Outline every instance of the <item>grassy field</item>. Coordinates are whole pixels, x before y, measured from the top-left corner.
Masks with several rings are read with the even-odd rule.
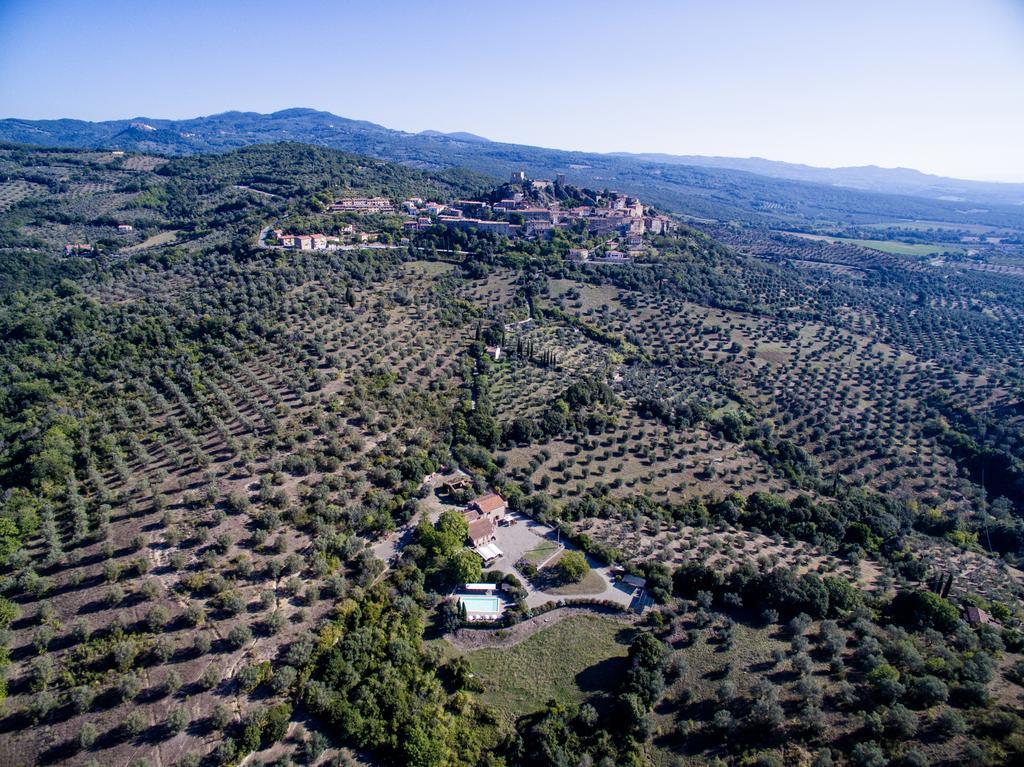
[[[961,250],[946,244],[927,244],[919,243],[911,244],[895,241],[846,238],[793,232],[787,232],[792,235],[805,238],[852,245],[876,250],[893,255],[918,256],[925,256]]]
[[[606,581],[596,572],[591,569],[582,580],[576,583],[571,583],[548,589],[547,593],[560,596],[575,595],[592,595],[604,593],[606,586]]]
[[[621,672],[628,648],[631,631],[618,621],[600,616],[582,615],[568,618],[540,631],[519,644],[509,648],[486,648],[467,653],[465,657],[484,687],[480,699],[511,719],[541,709],[551,698],[563,703],[581,703],[600,689],[613,686],[615,677]]]
[[[558,548],[556,543],[545,541],[535,548],[528,551],[522,556],[525,560],[536,567],[538,567],[556,552]]]
[[[149,248],[172,244],[176,241],[178,232],[174,230],[157,233],[138,244],[127,248],[126,247],[125,252],[134,253]]]
[[[963,223],[959,222],[955,223],[938,221],[929,221],[925,220],[905,221],[901,220],[897,222],[887,222],[862,225],[866,228],[883,230],[896,228],[905,229],[912,229],[920,231],[937,230],[970,232],[974,234],[985,234],[998,231],[997,227],[987,225]]]
[[[411,261],[405,265],[406,272],[417,275],[431,277],[438,276],[453,271],[455,267],[451,264],[443,262],[420,261]]]

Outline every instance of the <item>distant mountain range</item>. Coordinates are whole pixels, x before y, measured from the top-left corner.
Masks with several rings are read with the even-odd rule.
[[[434,130],[425,130],[418,133],[419,136],[438,137],[445,137],[464,142],[472,142],[485,143],[491,140],[468,132],[456,132],[444,133]]]
[[[95,122],[68,119],[35,121],[15,119],[0,120],[0,141],[53,147],[106,148],[172,155],[220,152],[248,145],[290,141],[325,146],[427,169],[461,166],[503,179],[515,168],[532,176],[550,178],[561,172],[570,183],[597,189],[612,188],[636,194],[659,205],[694,217],[766,225],[775,227],[854,224],[911,219],[987,225],[1024,230],[1024,185],[963,181],[932,176],[905,169],[858,168],[826,169],[757,159],[585,153],[494,142],[470,133],[404,132],[311,109],[294,109],[271,113],[231,112],[183,120],[140,118]]]
[[[628,157],[645,161],[701,167],[710,167],[738,170],[776,178],[817,183],[879,193],[917,196],[956,202],[970,200],[1002,204],[1024,205],[1024,184],[966,180],[927,174],[908,168],[884,168],[872,165],[831,168],[824,168],[757,158],[740,158],[688,155],[613,153],[620,157]]]

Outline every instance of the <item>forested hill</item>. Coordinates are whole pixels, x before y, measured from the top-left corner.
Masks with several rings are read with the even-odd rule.
[[[223,249],[250,242],[270,214],[324,204],[317,194],[337,194],[349,190],[401,199],[410,196],[446,199],[469,196],[492,185],[492,180],[469,171],[450,169],[427,172],[330,149],[292,143],[248,147],[227,153],[170,159],[132,154],[118,157],[109,152],[0,146],[0,294],[49,285],[94,268],[95,256],[146,254],[163,244],[186,250]],[[89,258],[62,257],[68,243],[88,243],[93,249]],[[119,223],[133,226],[131,233],[118,232]]]
[[[395,163],[307,144],[286,142],[250,146],[225,154],[206,154],[172,160],[156,171],[161,178],[207,179],[218,185],[243,185],[284,197],[294,197],[327,189],[337,191],[348,189],[371,195],[383,195],[394,199],[416,196],[447,199],[488,190],[494,185],[494,179],[482,174],[460,168],[417,170]]]
[[[220,152],[248,145],[292,141],[336,148],[427,169],[462,167],[503,178],[513,166],[539,178],[563,172],[569,182],[593,188],[618,188],[690,216],[780,226],[797,226],[818,223],[853,224],[902,219],[917,219],[984,224],[1024,229],[1024,211],[1018,206],[956,202],[862,191],[823,184],[781,179],[727,168],[697,167],[656,159],[565,151],[463,138],[457,134],[407,133],[310,109],[291,109],[269,114],[233,112],[179,121],[142,118],[94,123],[74,120],[34,121],[11,119],[0,121],[0,140],[45,146],[122,149],[173,155]]]

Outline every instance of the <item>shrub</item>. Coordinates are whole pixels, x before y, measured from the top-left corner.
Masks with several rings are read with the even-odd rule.
[[[182,706],[178,706],[171,711],[167,719],[167,726],[169,731],[173,733],[179,733],[185,730],[189,723],[191,718],[186,708]]]
[[[909,686],[910,699],[920,708],[929,708],[947,702],[949,691],[947,685],[941,680],[935,676],[928,675],[914,679]]]
[[[963,748],[960,755],[960,762],[967,767],[986,767],[993,763],[984,749],[978,744],[969,741]]]
[[[193,639],[193,650],[196,656],[200,657],[206,654],[210,651],[212,644],[209,634],[205,632],[199,632]]]
[[[201,604],[194,602],[188,605],[185,612],[185,618],[189,625],[196,627],[204,624],[206,620],[206,614],[205,610]]]
[[[98,737],[98,732],[94,724],[90,722],[85,722],[81,728],[77,739],[79,747],[84,750],[92,747]]]
[[[791,619],[786,626],[787,633],[791,636],[795,637],[803,635],[811,624],[811,618],[804,613],[800,613]]]
[[[33,721],[37,723],[46,719],[56,704],[56,700],[53,694],[47,690],[43,690],[33,695],[28,706],[28,711]]]
[[[211,664],[204,671],[197,682],[202,689],[210,690],[217,686],[221,679],[221,672],[215,665]]]
[[[578,582],[583,580],[589,572],[590,568],[585,556],[582,552],[571,550],[563,553],[562,557],[558,560],[558,568],[562,578],[566,582]]]
[[[237,491],[232,491],[226,499],[226,505],[229,512],[235,514],[242,513],[248,511],[250,507],[250,503],[248,498],[244,493]]]
[[[241,690],[246,693],[252,693],[266,678],[267,673],[264,664],[258,663],[244,665],[235,675],[235,680]]]
[[[142,679],[135,673],[125,673],[118,681],[116,685],[116,689],[118,696],[122,701],[126,702],[133,699],[138,695],[142,688]]]
[[[933,628],[944,633],[950,633],[955,629],[959,621],[959,614],[955,606],[947,600],[930,591],[924,590],[908,590],[898,592],[887,608],[887,614],[894,624],[916,629]]]
[[[233,719],[234,715],[232,709],[227,705],[223,703],[217,703],[214,707],[210,717],[211,723],[215,729],[222,730],[226,728]]]
[[[941,740],[947,740],[955,736],[963,733],[966,729],[966,724],[961,714],[955,710],[950,708],[944,708],[935,719],[933,725],[935,735]]]
[[[254,637],[250,628],[244,624],[238,624],[229,631],[227,638],[229,643],[236,648],[240,648],[251,642]]]
[[[850,756],[850,763],[855,767],[886,767],[888,761],[879,745],[872,741],[855,744]]]
[[[168,610],[161,606],[157,605],[149,609],[145,617],[145,622],[148,629],[154,633],[163,628],[169,620],[170,616]]]
[[[305,742],[303,749],[304,757],[307,764],[314,764],[328,747],[328,742],[325,736],[319,732],[313,732]]]
[[[285,665],[275,671],[271,680],[271,686],[274,691],[279,694],[284,694],[292,687],[297,679],[299,673],[293,667]]]
[[[168,695],[173,695],[181,688],[182,680],[180,675],[177,670],[172,669],[165,678],[162,687],[163,691]]]
[[[909,740],[917,734],[917,718],[909,709],[899,704],[891,706],[885,721],[886,733],[895,740]]]
[[[146,723],[146,717],[140,710],[135,710],[128,713],[125,718],[122,726],[125,734],[129,737],[134,737],[138,735],[145,729]]]
[[[96,698],[96,690],[92,687],[87,685],[83,685],[73,688],[70,692],[70,699],[75,710],[79,713],[86,713],[91,709]]]
[[[157,662],[161,663],[165,662],[173,655],[174,647],[170,639],[166,636],[159,636],[153,644],[151,651],[152,658]]]
[[[895,763],[896,767],[929,767],[930,762],[922,752],[916,749],[910,749],[899,758]]]

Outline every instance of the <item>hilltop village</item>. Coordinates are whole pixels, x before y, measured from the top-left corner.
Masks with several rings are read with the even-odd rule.
[[[551,180],[527,178],[523,171],[512,172],[510,181],[482,199],[460,199],[442,203],[413,196],[396,205],[386,197],[348,197],[337,199],[328,206],[326,213],[395,218],[401,216],[399,244],[408,244],[416,234],[440,227],[516,239],[551,239],[555,232],[575,233],[584,238],[601,240],[600,253],[585,247],[570,247],[569,258],[579,261],[627,261],[646,250],[645,235],[670,235],[677,227],[670,218],[645,205],[640,199],[614,191],[593,192],[567,185],[562,174]],[[302,250],[327,250],[341,247],[390,241],[382,230],[366,231],[352,223],[338,225],[332,234],[295,232],[281,228],[273,230],[271,244]]]

